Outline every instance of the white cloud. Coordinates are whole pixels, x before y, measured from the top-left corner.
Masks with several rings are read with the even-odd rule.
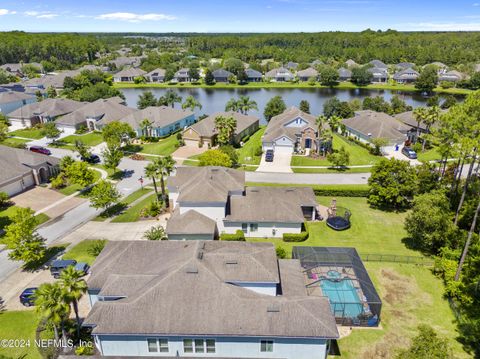
[[[155,13],[140,14],[124,12],[118,12],[114,13],[101,14],[95,17],[96,19],[105,20],[112,20],[133,22],[148,21],[174,20],[177,19],[175,16],[171,15]]]
[[[55,18],[59,16],[58,14],[47,11],[37,11],[34,10],[30,11],[26,11],[23,13],[25,16],[38,18],[39,19],[51,19]]]
[[[480,3],[473,3],[472,6],[476,7],[480,6]]]
[[[37,16],[38,19],[51,19],[59,16],[58,14],[50,13],[46,14],[42,14]]]
[[[0,9],[0,16],[5,15],[9,15],[16,14],[16,11],[11,11],[7,9]]]
[[[445,23],[423,22],[419,23],[413,23],[401,24],[395,27],[404,30],[416,30],[439,31],[480,31],[480,23],[476,22],[466,23],[444,22]]]

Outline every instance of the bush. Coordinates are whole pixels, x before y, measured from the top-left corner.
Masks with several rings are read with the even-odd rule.
[[[263,152],[262,147],[260,144],[255,150],[254,155],[257,156],[261,156]]]
[[[87,126],[83,125],[81,125],[75,132],[75,134],[83,134],[87,132],[88,132],[88,130]]]
[[[357,188],[359,189],[351,188],[344,189],[340,188],[314,188],[314,193],[316,196],[339,197],[368,197],[370,191],[366,188]]]
[[[420,153],[422,149],[422,146],[420,142],[416,142],[412,147],[412,148],[415,152]]]
[[[164,229],[161,225],[156,226],[150,228],[150,229],[145,232],[143,238],[147,239],[148,240],[167,240],[167,236]]]
[[[95,257],[99,257],[98,256],[104,248],[107,242],[107,240],[93,240],[91,245],[87,250],[88,254],[89,254]]]
[[[160,202],[158,201],[152,201],[152,202],[142,209],[140,215],[145,218],[150,217],[155,217],[161,213],[162,211],[162,206]]]
[[[283,241],[286,242],[302,242],[308,239],[309,233],[307,232],[302,232],[300,233],[284,233],[283,236]]]
[[[138,160],[141,161],[145,160],[145,156],[138,154],[134,154],[130,156],[130,159],[134,160]]]
[[[282,247],[278,247],[277,246],[276,251],[277,258],[283,259],[286,258],[287,254],[286,250]]]
[[[220,240],[229,241],[245,241],[245,236],[243,231],[239,230],[237,230],[236,233],[232,234],[222,233],[220,236]]]
[[[440,83],[440,87],[443,89],[447,89],[452,88],[456,85],[452,82],[448,81],[441,81]]]
[[[5,206],[9,201],[9,197],[7,193],[5,192],[0,192],[0,208]]]
[[[88,341],[87,345],[82,345],[76,348],[75,351],[75,355],[80,356],[90,356],[94,354],[94,348],[92,343]]]
[[[64,187],[65,187],[66,183],[65,179],[62,173],[61,173],[51,180],[51,184],[52,188],[58,189]]]

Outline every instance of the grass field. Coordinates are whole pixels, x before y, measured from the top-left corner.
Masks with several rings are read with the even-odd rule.
[[[255,132],[243,146],[237,150],[239,159],[238,158],[238,162],[242,164],[253,164],[257,165],[260,164],[261,156],[254,155],[256,151],[261,145],[261,138],[265,131],[266,127],[262,126],[256,133]]]
[[[20,145],[26,146],[25,145],[26,143],[31,141],[23,139],[13,138],[9,137],[11,138],[6,138],[4,141],[0,142],[0,144],[11,147],[17,147]]]
[[[367,173],[371,172],[371,167],[363,167],[359,168],[355,167],[345,168],[347,169],[326,168],[304,167],[300,168],[292,168],[293,173]]]
[[[117,205],[113,206],[110,210],[102,212],[101,214],[93,219],[95,221],[104,221],[107,219],[117,215],[122,211],[129,205],[144,195],[148,193],[152,192],[152,190],[147,188],[143,188],[136,191],[132,193],[120,201]]]
[[[416,155],[418,155],[418,160],[422,162],[426,162],[435,160],[439,160],[441,159],[441,155],[440,154],[435,147],[431,149],[427,150],[424,152],[420,152]]]
[[[15,211],[20,207],[14,206],[10,206],[1,210],[0,211],[0,229],[3,229],[11,223],[11,219],[15,213]],[[50,219],[46,214],[42,213],[38,215],[37,214],[36,218],[38,222],[38,225],[44,223]]]
[[[72,259],[78,262],[85,262],[91,265],[94,261],[96,257],[89,253],[90,248],[91,248],[96,244],[100,242],[106,242],[106,240],[97,239],[99,240],[84,240],[79,243],[65,253],[62,257],[62,259]]]
[[[144,199],[133,206],[124,211],[123,213],[113,219],[112,222],[120,223],[123,222],[135,222],[139,220],[141,210],[154,200],[156,195],[154,192],[153,194]]]
[[[175,133],[172,135],[159,141],[141,145],[142,149],[141,148],[140,153],[145,154],[149,154],[160,155],[165,156],[170,155],[177,149],[179,145],[178,140]]]
[[[44,137],[42,133],[42,129],[36,128],[24,128],[26,129],[21,129],[8,133],[9,136],[13,136],[26,138],[31,139],[40,139]]]
[[[82,141],[85,145],[90,146],[96,146],[103,142],[103,138],[101,133],[97,132],[91,132],[86,134],[80,135],[71,135],[63,138],[58,142],[62,142],[67,144],[74,145],[76,140],[78,140]]]
[[[0,313],[0,339],[18,339],[27,341],[28,339],[30,342],[30,347],[21,348],[17,347],[11,348],[4,348],[0,347],[0,358],[3,355],[9,358],[42,359],[42,357],[36,348],[34,343],[35,337],[35,332],[39,322],[39,319],[34,310],[27,310],[23,311],[9,311]]]

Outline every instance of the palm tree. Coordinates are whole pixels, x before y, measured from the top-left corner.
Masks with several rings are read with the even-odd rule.
[[[175,168],[175,162],[171,155],[170,156],[162,157],[155,159],[153,163],[157,171],[157,175],[159,176],[161,184],[162,197],[164,200],[168,209],[169,205],[169,199],[165,189],[165,177],[168,177],[172,173]]]
[[[459,262],[455,276],[455,281],[458,281],[460,277],[461,271],[468,252],[469,247],[471,243],[472,236],[476,226],[477,221],[480,211],[480,201],[479,201],[473,220],[469,231],[466,243],[462,252],[461,258]]]
[[[323,126],[328,122],[328,118],[324,115],[320,115],[316,120],[316,124],[318,129],[318,131],[320,134],[323,130]]]
[[[152,179],[156,195],[157,199],[159,198],[158,190],[156,182],[156,177],[157,179],[158,173],[157,168],[154,162],[150,162],[145,168],[145,174],[147,177]]]
[[[154,122],[152,122],[146,118],[142,120],[139,125],[142,131],[142,133],[144,136],[148,136],[149,131],[153,123]]]
[[[225,111],[232,111],[237,112],[239,109],[239,102],[233,98],[231,98],[227,103],[225,107]]]
[[[414,109],[413,113],[413,117],[414,117],[417,123],[416,136],[416,143],[419,139],[420,135],[420,126],[425,120],[429,115],[429,109],[425,107],[419,107]]]
[[[253,110],[253,109],[258,111],[257,103],[253,100],[252,100],[247,96],[240,96],[239,100],[237,102],[238,109],[240,110],[242,114],[247,114],[249,110]]]
[[[55,340],[59,340],[58,326],[60,325],[63,338],[66,339],[66,335],[64,327],[64,322],[69,315],[70,311],[70,307],[66,300],[66,295],[59,283],[43,283],[35,292],[36,299],[35,300],[36,311],[53,326],[54,332]]]
[[[232,117],[227,117],[219,116],[215,118],[215,127],[218,132],[217,138],[220,145],[226,145],[230,143],[237,126],[236,120]]]
[[[200,102],[196,100],[193,96],[188,96],[185,100],[185,101],[182,105],[182,109],[190,109],[192,112],[196,109],[194,108],[199,108],[200,111],[202,108],[202,106]]]
[[[176,102],[177,103],[181,103],[182,99],[182,97],[172,90],[168,90],[163,97],[165,103],[173,108]]]
[[[76,270],[73,266],[69,266],[61,272],[60,277],[60,282],[63,289],[67,296],[67,303],[70,304],[71,302],[75,314],[77,325],[77,337],[81,336],[80,335],[80,327],[81,325],[78,310],[78,301],[87,290],[87,286],[86,282],[82,278],[83,272]]]

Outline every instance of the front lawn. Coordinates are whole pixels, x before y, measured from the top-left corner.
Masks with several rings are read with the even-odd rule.
[[[113,217],[120,214],[129,205],[144,195],[153,191],[148,188],[142,188],[132,193],[123,199],[117,204],[113,206],[108,210],[103,212],[92,220],[96,221],[104,221],[109,218]]]
[[[440,160],[442,156],[441,156],[436,147],[430,149],[425,151],[426,152],[421,152],[417,153],[418,159],[421,162],[427,162],[436,160]]]
[[[179,146],[179,144],[176,133],[166,138],[159,140],[159,142],[154,142],[140,145],[142,149],[139,151],[144,154],[149,154],[165,156],[171,155]]]
[[[25,310],[23,311],[7,311],[0,314],[0,339],[9,339],[27,341],[30,343],[29,347],[11,347],[7,348],[0,346],[0,357],[5,356],[8,358],[17,358],[40,359],[42,358],[35,345],[35,333],[40,319],[34,310]]]
[[[72,248],[65,253],[62,257],[62,259],[72,259],[78,262],[85,262],[92,265],[96,258],[90,251],[96,245],[102,242],[106,242],[106,240],[96,239],[90,240],[84,240],[80,242]]]
[[[65,187],[56,190],[66,196],[72,195],[74,193],[78,191],[81,191],[84,187],[81,186],[77,184],[72,184]],[[94,182],[96,182],[101,179],[101,174],[99,171],[93,170],[94,172]]]
[[[42,129],[40,128],[24,128],[26,129],[21,129],[13,131],[7,134],[10,136],[20,137],[30,139],[40,139],[44,137],[42,133]]]
[[[267,127],[262,126],[257,132],[253,134],[243,146],[237,150],[238,156],[238,162],[241,164],[253,164],[257,165],[260,164],[261,156],[261,151],[259,156],[255,154],[262,145],[261,139]]]
[[[155,200],[156,195],[154,192],[153,194],[144,199],[133,206],[124,211],[123,213],[113,219],[112,222],[120,223],[123,222],[135,222],[139,220],[140,218],[140,213],[144,207],[145,207],[153,201]]]
[[[337,150],[343,146],[350,155],[350,161],[349,165],[372,165],[379,161],[382,157],[373,155],[365,148],[355,143],[350,141],[338,134],[333,134],[333,148]],[[296,156],[292,156],[291,166],[329,166],[332,164],[325,158],[321,158],[317,159],[306,156]]]
[[[103,138],[101,133],[99,132],[91,132],[86,134],[80,135],[71,135],[63,138],[57,141],[59,142],[71,145],[74,145],[76,140],[78,140],[82,141],[85,145],[90,146],[96,146],[103,142]]]
[[[30,142],[30,140],[24,139],[15,138],[9,137],[10,138],[6,138],[4,141],[0,142],[1,145],[3,145],[16,148],[25,147],[26,143]]]
[[[326,168],[308,167],[304,167],[298,168],[296,167],[291,169],[295,173],[367,173],[371,172],[372,167],[351,167],[343,169],[331,168]]]
[[[19,207],[13,205],[6,208],[0,209],[0,230],[2,230],[11,223],[11,219],[15,213],[15,212]],[[50,219],[49,216],[44,213],[42,213],[36,216],[36,217],[38,224],[39,225],[44,223]]]

